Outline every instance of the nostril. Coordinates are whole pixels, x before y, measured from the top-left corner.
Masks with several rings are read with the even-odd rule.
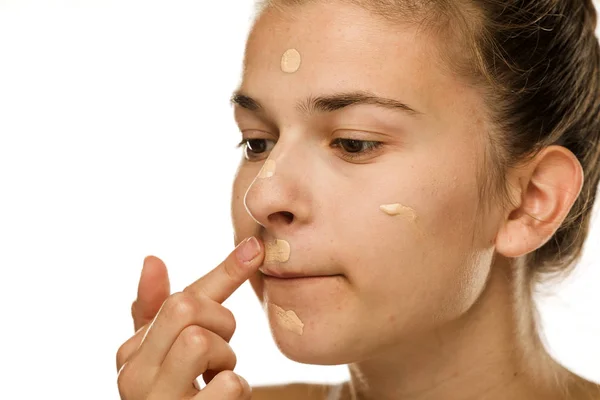
[[[294,217],[294,215],[290,212],[284,211],[283,211],[271,214],[268,218],[269,222],[274,223],[278,223],[289,224],[293,221]]]
[[[294,217],[294,215],[290,212],[281,212],[282,216],[286,219],[286,222],[291,223],[293,221]]]

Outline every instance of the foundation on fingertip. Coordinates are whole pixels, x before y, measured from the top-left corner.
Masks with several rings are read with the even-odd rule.
[[[259,172],[258,177],[259,178],[263,179],[272,177],[274,175],[276,167],[276,163],[274,160],[268,159],[267,159]]]
[[[277,316],[277,321],[282,327],[299,335],[303,334],[304,323],[301,321],[293,310],[287,310],[287,311],[273,303],[269,303],[273,308]]]
[[[284,240],[277,239],[273,241],[265,242],[265,252],[264,263],[281,262],[288,262],[290,255],[290,246],[288,242]]]
[[[410,207],[403,205],[399,203],[395,203],[393,204],[389,204],[381,205],[380,208],[383,212],[391,216],[403,215],[409,218],[414,221],[417,217],[415,210]]]
[[[296,72],[299,68],[301,63],[301,56],[299,52],[295,49],[287,49],[283,54],[281,58],[281,70],[286,73],[292,73]]]

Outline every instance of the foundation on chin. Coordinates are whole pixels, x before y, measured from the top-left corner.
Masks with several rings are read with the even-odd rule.
[[[281,262],[288,262],[290,255],[290,246],[288,241],[277,239],[273,241],[265,242],[265,254],[264,263]]]
[[[276,163],[274,160],[268,159],[267,159],[259,172],[258,177],[259,178],[263,179],[272,177],[274,175],[276,167]]]
[[[282,56],[280,65],[283,72],[288,73],[292,73],[296,72],[299,68],[301,63],[301,56],[299,52],[295,49],[289,49],[284,52]]]
[[[287,310],[287,311],[273,303],[268,303],[271,305],[277,316],[277,322],[284,328],[299,335],[303,334],[304,323],[301,321],[293,310]]]

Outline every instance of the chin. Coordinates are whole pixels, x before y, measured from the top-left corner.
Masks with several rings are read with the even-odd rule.
[[[276,345],[283,355],[293,361],[306,364],[323,365],[337,365],[346,364],[354,361],[358,355],[354,354],[358,344],[353,342],[358,341],[346,335],[353,330],[343,328],[341,321],[333,321],[331,317],[314,313],[309,316],[300,314],[302,321],[302,330],[288,319],[282,318],[281,312],[274,307],[268,306],[268,317],[271,333]],[[357,336],[357,332],[353,332],[353,336]]]
[[[271,327],[273,337],[276,345],[283,355],[291,360],[299,363],[317,365],[337,365],[349,363],[348,358],[343,354],[343,350],[335,346],[328,339],[310,337],[307,334],[300,337],[296,334],[289,331],[282,331],[277,327]]]

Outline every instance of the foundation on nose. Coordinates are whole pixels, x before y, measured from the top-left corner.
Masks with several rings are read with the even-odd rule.
[[[392,204],[380,205],[380,210],[389,215],[392,216],[402,215],[407,217],[414,221],[417,217],[415,210],[410,207],[403,205],[399,203]]]
[[[303,334],[304,323],[301,321],[293,310],[287,310],[287,311],[273,303],[268,303],[271,305],[277,316],[277,321],[282,327],[299,335]]]
[[[301,56],[299,52],[295,49],[287,49],[283,54],[281,60],[281,70],[286,73],[292,73],[296,72],[299,68],[301,63]]]
[[[276,162],[273,160],[267,159],[259,172],[258,177],[259,178],[263,179],[271,177],[274,175],[276,167]]]
[[[290,252],[290,246],[288,242],[284,240],[277,239],[271,242],[265,242],[265,254],[264,263],[281,262],[286,262],[289,260]]]

